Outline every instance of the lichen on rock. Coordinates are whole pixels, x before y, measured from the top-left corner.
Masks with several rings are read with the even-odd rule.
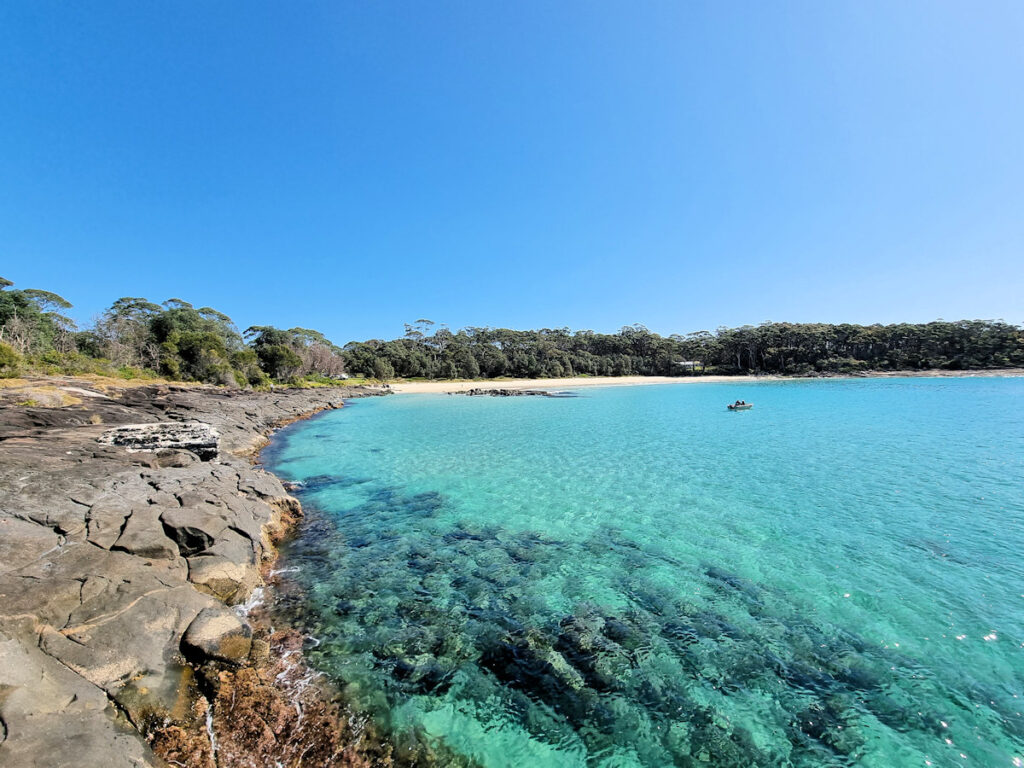
[[[99,441],[111,445],[122,446],[135,451],[148,451],[187,450],[198,456],[201,460],[206,461],[217,458],[220,433],[209,424],[200,422],[160,422],[154,423],[121,425],[104,433]]]

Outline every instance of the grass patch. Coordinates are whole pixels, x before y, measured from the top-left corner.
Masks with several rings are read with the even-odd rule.
[[[175,381],[160,377],[146,378],[133,378],[129,379],[105,375],[85,374],[73,377],[75,380],[106,394],[114,391],[148,386],[173,384],[177,386],[190,387],[207,387],[212,386],[200,383]]]
[[[16,395],[20,395],[23,399],[15,400],[14,405],[24,407],[33,407],[56,408],[82,404],[82,399],[71,394],[52,384],[34,384],[27,381],[25,386],[21,387],[16,391]]]
[[[379,380],[363,377],[352,377],[345,379],[336,379],[320,376],[307,376],[291,382],[282,382],[278,385],[300,388],[340,387],[345,386],[357,386],[377,384],[383,383]]]

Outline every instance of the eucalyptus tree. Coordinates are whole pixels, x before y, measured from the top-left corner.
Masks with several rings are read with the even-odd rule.
[[[103,314],[96,323],[91,333],[95,339],[100,353],[118,365],[155,369],[159,364],[160,350],[152,329],[153,319],[164,310],[161,306],[141,297],[123,297],[116,300]]]
[[[14,282],[0,277],[0,342],[6,343],[23,355],[38,355],[54,349],[65,354],[74,350],[74,340],[75,322],[58,310],[72,309],[72,303],[55,293],[38,289],[10,289]]]

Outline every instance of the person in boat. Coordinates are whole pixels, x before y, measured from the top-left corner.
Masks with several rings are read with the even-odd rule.
[[[735,403],[737,406],[742,404],[742,401],[738,400]]]

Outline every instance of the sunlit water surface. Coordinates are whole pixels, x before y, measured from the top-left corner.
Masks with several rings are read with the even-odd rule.
[[[304,594],[294,619],[321,642],[308,657],[399,739],[415,734],[484,766],[1021,766],[1024,751],[1024,378],[805,381],[726,385],[698,384],[592,389],[573,399],[404,396],[364,400],[286,430],[264,458],[285,479],[302,482],[308,521],[283,556]],[[724,405],[739,397],[757,404],[751,412],[728,413]]]

